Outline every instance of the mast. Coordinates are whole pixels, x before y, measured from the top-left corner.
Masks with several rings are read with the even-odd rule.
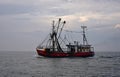
[[[55,21],[53,21],[52,28],[52,33],[50,34],[52,43],[52,50],[53,52],[57,50],[55,50],[56,47],[58,52],[63,52],[63,51],[59,43],[59,39],[60,35],[65,23],[65,20],[63,23],[61,30],[59,32],[58,30],[60,26],[61,22],[60,23],[61,19],[60,17],[58,22],[57,29],[55,26]],[[57,34],[59,34],[58,38],[57,35]]]
[[[55,32],[54,28],[55,30],[54,22],[53,20],[53,24],[51,25],[53,25],[51,37],[52,41],[52,48],[54,52],[55,50],[55,41],[54,34],[55,36]]]
[[[88,44],[87,39],[85,33],[85,29],[88,27],[86,26],[82,26],[80,27],[84,30],[82,31],[83,33],[83,45],[87,45]]]

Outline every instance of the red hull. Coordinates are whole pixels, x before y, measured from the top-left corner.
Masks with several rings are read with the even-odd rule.
[[[72,53],[58,52],[49,52],[49,53],[42,49],[36,49],[38,54],[38,55],[46,57],[90,57],[94,56],[94,52],[78,52]]]

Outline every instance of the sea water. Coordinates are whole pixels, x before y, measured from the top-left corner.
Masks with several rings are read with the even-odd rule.
[[[17,51],[0,51],[0,77],[120,77],[120,52],[96,52],[94,57],[84,58],[52,58],[38,57],[36,51],[29,52]]]

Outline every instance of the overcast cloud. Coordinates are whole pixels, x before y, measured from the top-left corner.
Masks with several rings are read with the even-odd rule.
[[[35,51],[36,46],[40,43],[43,38],[50,32],[52,20],[56,20],[61,17],[64,21],[65,19],[67,23],[65,27],[66,29],[80,31],[80,26],[84,24],[88,27],[87,34],[90,45],[91,44],[94,46],[96,51],[119,51],[120,49],[120,4],[120,0],[4,0],[0,1],[0,50],[3,51],[7,51],[5,50],[12,51]]]

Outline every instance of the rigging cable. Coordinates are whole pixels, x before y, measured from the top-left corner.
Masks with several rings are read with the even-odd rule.
[[[43,45],[43,43],[48,39],[49,33],[46,37],[38,47],[42,45]]]
[[[65,38],[63,40],[60,36],[61,41],[60,46],[63,42],[66,46],[66,42],[65,41],[64,42]]]

